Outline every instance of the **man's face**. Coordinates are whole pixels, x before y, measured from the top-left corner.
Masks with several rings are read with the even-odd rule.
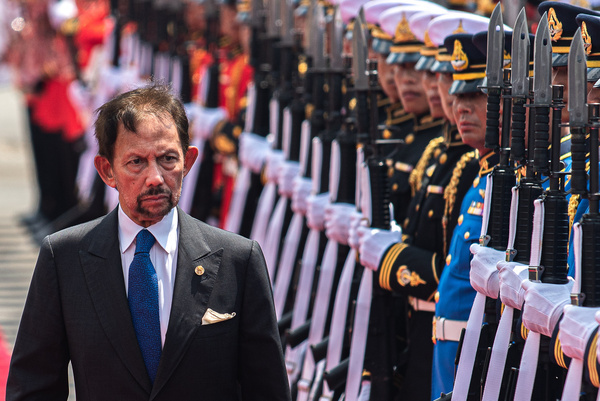
[[[392,103],[398,102],[399,100],[394,81],[394,75],[393,66],[386,62],[387,55],[377,54],[378,68],[378,79],[381,86],[384,92],[390,99]]]
[[[439,93],[437,80],[435,74],[431,72],[426,70],[427,71],[420,71],[421,77],[421,82],[426,95],[427,100],[429,107],[430,112],[432,117],[437,118],[442,118],[445,116],[444,111],[442,107],[441,98]]]
[[[414,69],[415,63],[405,63],[401,64],[394,64],[394,79],[399,97],[405,110],[418,116],[425,114],[429,111],[429,107],[426,95],[421,82],[420,73]]]
[[[126,130],[122,124],[119,126],[112,163],[102,156],[96,156],[95,163],[97,170],[106,184],[119,190],[119,202],[124,212],[138,225],[147,227],[160,221],[179,201],[183,178],[192,166],[198,154],[197,148],[190,147],[184,156],[173,117],[165,115],[161,118],[148,114],[139,122],[135,133]]]
[[[484,147],[485,142],[486,118],[487,96],[480,92],[456,95],[453,105],[454,118],[463,142],[468,145],[479,150],[482,155],[490,151]]]
[[[449,91],[453,81],[452,74],[448,73],[437,73],[438,92],[439,92],[442,107],[446,118],[452,124],[456,123],[454,118],[453,109],[453,103],[456,96],[449,94]]]

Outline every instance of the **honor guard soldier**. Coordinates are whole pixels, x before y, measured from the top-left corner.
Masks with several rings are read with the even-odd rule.
[[[443,39],[443,32],[447,32],[486,29],[487,19],[465,13],[455,14],[461,17],[452,19],[437,15],[437,10],[416,13],[408,19],[409,27],[422,44],[416,48],[421,54],[416,65],[422,87],[432,105],[431,112],[441,116],[445,108],[450,114],[443,119],[443,136],[430,141],[410,176],[411,191],[414,195],[408,208],[408,218],[403,222],[402,241],[392,232],[359,228],[361,261],[366,267],[378,271],[378,287],[408,296],[412,309],[409,315],[408,350],[405,381],[401,388],[401,394],[410,394],[410,399],[430,399],[432,346],[430,336],[435,305],[432,301],[437,285],[439,275],[444,265],[446,243],[443,221],[448,220],[450,227],[456,224],[457,215],[456,211],[449,220],[445,214],[452,209],[453,202],[463,194],[473,181],[478,169],[477,162],[472,163],[463,176],[453,178],[453,172],[458,168],[461,172],[475,156],[471,146],[464,144],[453,123],[454,117],[448,103],[449,92],[441,93],[441,88],[424,78],[430,78],[429,69],[433,67],[441,74],[451,66],[449,61],[436,61],[434,55],[440,51],[430,39],[433,35]],[[452,201],[446,201],[444,193],[450,187],[454,190]],[[467,178],[468,183],[458,186],[460,178]],[[434,85],[437,92],[427,93]]]
[[[453,108],[457,125],[463,141],[475,148],[477,152],[470,161],[463,160],[470,169],[474,163],[479,163],[479,170],[461,202],[455,202],[449,206],[449,215],[458,211],[457,223],[452,236],[435,298],[436,306],[433,335],[435,339],[433,364],[432,393],[433,398],[452,390],[455,367],[454,363],[461,331],[465,327],[475,295],[469,280],[471,254],[469,249],[472,244],[478,241],[481,229],[486,181],[486,177],[498,161],[498,156],[492,151],[484,147],[486,111],[486,96],[479,88],[485,76],[486,57],[472,42],[473,35],[458,34],[447,37],[444,43],[452,55],[452,64],[455,71],[453,84],[449,92],[457,96]],[[468,171],[456,168],[451,183],[456,177],[462,185],[461,175]],[[448,188],[446,194],[448,201],[452,200],[454,189]]]

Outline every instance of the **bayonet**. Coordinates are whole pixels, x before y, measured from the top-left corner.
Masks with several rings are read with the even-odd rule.
[[[525,123],[526,117],[525,106],[529,92],[529,82],[528,77],[529,73],[530,43],[525,13],[525,9],[523,7],[516,20],[512,38],[511,73],[511,93],[513,101],[511,156],[512,160],[518,164],[523,161],[525,153]]]
[[[540,19],[534,42],[534,102],[536,106],[544,105],[549,106],[551,99],[551,79],[552,51],[551,39],[548,24],[547,12]]]
[[[535,117],[535,135],[533,152],[529,149],[529,158],[533,158],[533,168],[536,173],[549,175],[549,156],[548,152],[549,142],[549,110],[552,97],[551,92],[551,80],[552,48],[547,13],[544,13],[540,20],[536,34],[534,48],[534,95]]]
[[[322,4],[318,4],[313,8],[312,25],[311,29],[312,31],[311,35],[312,49],[314,50],[313,57],[313,68],[320,70],[324,69],[326,66],[326,62],[324,54],[324,40],[326,21],[324,8]]]
[[[356,91],[364,91],[368,90],[368,78],[366,74],[367,44],[366,36],[362,27],[364,23],[360,16],[365,14],[361,7],[361,11],[355,21],[353,29],[352,55],[352,71],[354,79],[354,86]]]
[[[500,4],[498,3],[493,12],[489,22],[488,32],[486,73],[488,97],[487,104],[487,113],[485,143],[485,148],[496,150],[500,147],[499,138],[500,101],[503,84],[504,38],[504,30]]]
[[[529,66],[530,43],[525,12],[523,7],[521,11],[518,15],[512,37],[511,73],[512,95],[517,97],[526,98],[528,94],[529,90],[528,78]]]
[[[502,87],[503,85],[504,38],[504,32],[503,21],[500,2],[498,3],[494,9],[490,19],[488,30],[488,51],[486,67],[487,87]]]
[[[291,0],[280,0],[282,4],[281,9],[281,34],[282,38],[281,43],[284,46],[292,47],[294,44],[293,30],[294,24],[294,9]]]
[[[571,143],[572,163],[571,192],[574,193],[582,194],[587,192],[587,179],[585,166],[586,162],[585,135],[585,127],[588,121],[588,111],[586,103],[587,99],[587,69],[586,56],[580,27],[576,32],[571,44],[568,60],[568,100],[569,124],[572,137]],[[560,170],[557,168],[553,168],[555,173]]]
[[[335,9],[334,18],[332,22],[331,36],[330,47],[331,45],[330,68],[335,71],[339,71],[344,70],[342,52],[343,54],[343,43],[344,27],[339,6],[336,6]]]

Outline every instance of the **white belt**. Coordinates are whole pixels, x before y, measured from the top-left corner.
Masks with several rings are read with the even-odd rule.
[[[460,341],[461,333],[463,329],[466,329],[467,325],[467,321],[452,320],[441,317],[436,317],[433,322],[433,337],[437,340],[449,341],[453,341],[457,342]]]
[[[435,302],[430,301],[426,301],[415,297],[410,296],[408,297],[409,303],[415,311],[435,312]]]

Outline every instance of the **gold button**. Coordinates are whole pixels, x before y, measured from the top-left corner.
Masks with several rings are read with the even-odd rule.
[[[451,262],[451,258],[452,260],[451,254],[448,254],[448,255],[446,259],[446,265],[449,265]]]
[[[392,138],[392,134],[390,130],[388,129],[386,129],[384,130],[382,135],[384,139],[390,139]]]
[[[474,180],[473,185],[474,188],[478,186],[480,181],[480,177],[476,177]]]
[[[204,270],[203,266],[200,265],[195,268],[195,274],[199,276],[203,275],[205,271],[205,268]]]
[[[444,164],[447,160],[447,155],[445,152],[444,155],[443,153],[439,159],[440,164]]]
[[[411,144],[414,140],[414,134],[410,134],[406,136],[405,141],[406,144]]]
[[[461,225],[464,219],[464,216],[461,214],[458,218],[458,225]]]
[[[415,208],[416,209],[414,210],[418,212],[420,208],[420,204],[417,204]]]
[[[398,184],[396,183],[395,182],[392,186],[392,190],[395,191],[399,190],[398,189]]]
[[[428,217],[432,218],[431,217],[433,216],[434,212],[435,211],[431,210],[428,212]]]
[[[470,237],[470,233],[467,231],[466,233],[465,231],[464,238],[466,240]]]
[[[441,154],[441,149],[439,148],[437,148],[434,153],[434,157],[436,158],[440,156],[439,155]]]
[[[390,167],[392,167],[394,163],[393,159],[386,159],[386,161],[385,161],[387,166]]]
[[[389,167],[388,170],[387,174],[389,178],[390,177],[391,178],[392,177],[394,173],[394,169],[391,167]]]
[[[405,228],[409,223],[410,221],[408,217],[406,219],[405,217],[404,223]]]
[[[434,300],[436,303],[440,301],[439,300],[440,296],[439,291],[436,291],[435,295],[434,296]]]

